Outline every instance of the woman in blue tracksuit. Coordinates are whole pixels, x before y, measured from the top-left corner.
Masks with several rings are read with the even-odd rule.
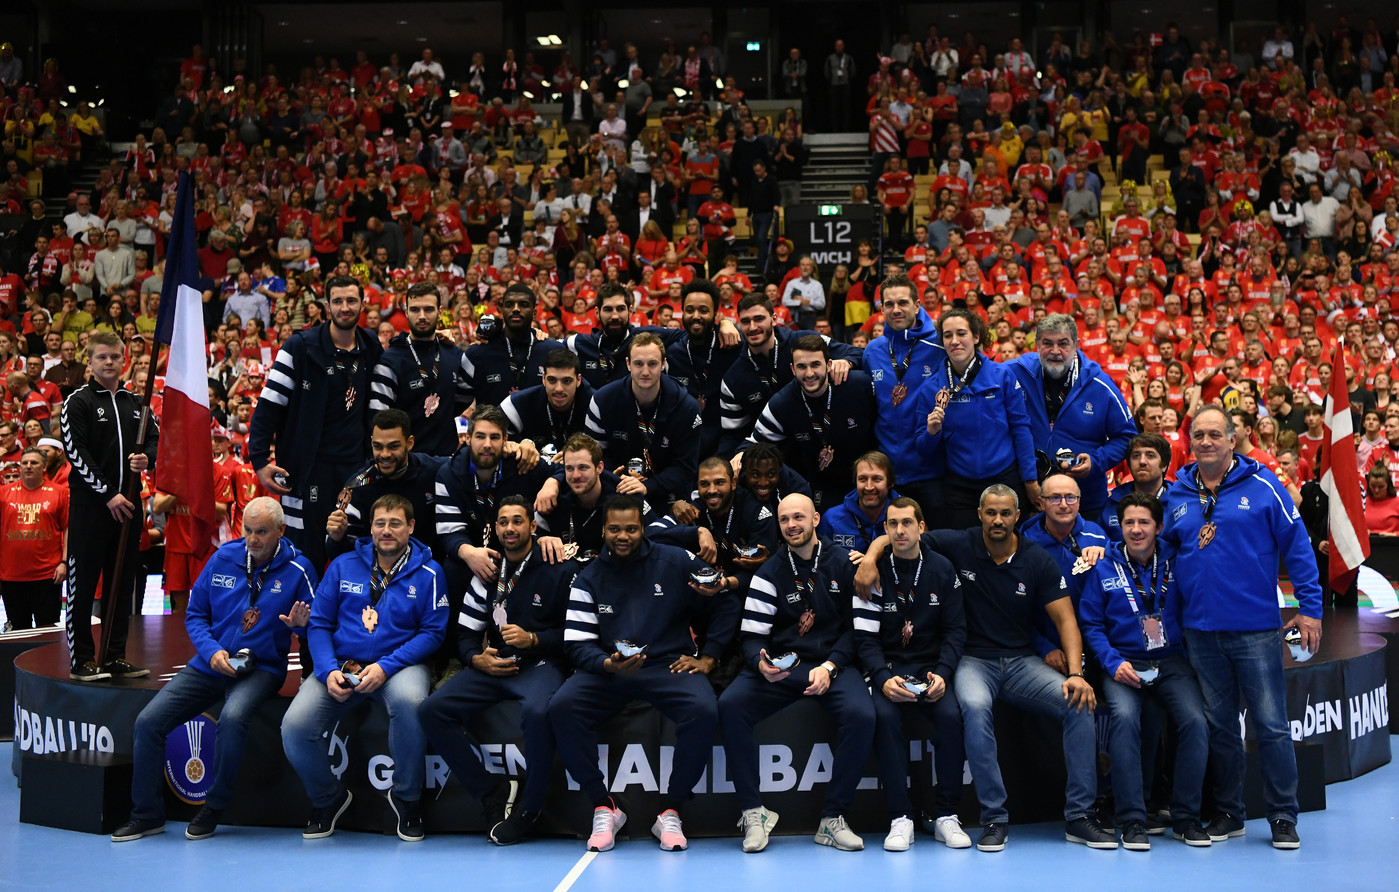
[[[1023,511],[1027,500],[1037,505],[1039,497],[1034,448],[1023,392],[1012,373],[1005,367],[989,360],[980,352],[991,343],[984,322],[974,314],[961,308],[948,311],[937,322],[947,359],[935,385],[920,388],[914,415],[926,424],[915,435],[914,446],[924,460],[942,469],[942,506],[932,527],[961,530],[978,524],[976,512],[983,489],[998,482],[1012,487],[1020,497]]]

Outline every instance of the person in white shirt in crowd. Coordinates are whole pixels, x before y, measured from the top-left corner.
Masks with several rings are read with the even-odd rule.
[[[800,276],[792,279],[785,286],[782,296],[782,304],[789,308],[800,329],[809,331],[814,329],[817,314],[824,310],[826,305],[826,297],[823,284],[816,277],[816,269],[814,261],[808,256],[802,256],[799,261]]]
[[[1306,133],[1300,133],[1297,137],[1296,144],[1287,156],[1294,160],[1297,174],[1308,184],[1318,181],[1320,175],[1321,159],[1319,153],[1312,147],[1310,139]]]
[[[1323,251],[1330,257],[1335,257],[1336,213],[1341,205],[1336,199],[1323,193],[1322,185],[1317,181],[1309,184],[1309,200],[1303,204],[1302,209],[1304,220],[1304,238],[1309,239],[1320,239]]]

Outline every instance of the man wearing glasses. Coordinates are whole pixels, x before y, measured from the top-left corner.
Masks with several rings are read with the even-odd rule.
[[[1102,558],[1109,541],[1104,531],[1095,523],[1084,519],[1080,514],[1081,496],[1078,482],[1067,473],[1051,473],[1040,488],[1044,511],[1029,518],[1020,529],[1027,540],[1043,548],[1053,557],[1061,572],[1076,614],[1079,606],[1086,571]],[[1036,651],[1047,664],[1062,674],[1082,670],[1080,666],[1069,667],[1055,626],[1045,615],[1037,618],[1034,639]]]

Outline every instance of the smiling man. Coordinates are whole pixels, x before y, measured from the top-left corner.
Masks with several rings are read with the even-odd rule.
[[[722,430],[720,407],[722,382],[729,369],[742,352],[741,344],[724,344],[718,327],[721,299],[718,287],[709,279],[697,279],[682,286],[682,320],[686,338],[673,341],[667,347],[667,372],[684,386],[700,405],[702,422],[700,430],[701,456],[706,457],[717,454]]]
[[[581,374],[581,366],[578,356],[566,349],[561,348],[552,351],[545,357],[542,383],[513,393],[500,404],[509,421],[511,435],[519,440],[529,440],[547,457],[552,449],[554,462],[559,460],[561,450],[572,435],[585,431],[587,409],[594,391]]]
[[[554,350],[564,347],[563,342],[539,338],[534,332],[536,296],[526,285],[517,283],[509,286],[498,303],[502,316],[502,323],[496,335],[486,342],[468,347],[463,356],[461,368],[468,390],[478,405],[498,406],[506,397],[517,391],[540,383],[546,357]]]
[[[846,495],[843,501],[822,514],[820,526],[821,535],[830,539],[834,545],[863,553],[883,531],[887,508],[892,500],[900,497],[895,490],[895,468],[887,455],[876,451],[865,453],[853,462],[854,489]]]

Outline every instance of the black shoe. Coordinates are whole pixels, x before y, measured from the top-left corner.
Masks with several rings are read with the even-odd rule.
[[[1177,825],[1173,832],[1174,839],[1184,842],[1191,847],[1209,847],[1213,841],[1209,834],[1198,821],[1193,821],[1187,824]]]
[[[399,798],[390,791],[386,794],[397,821],[396,831],[399,838],[404,841],[413,842],[422,841],[425,836],[424,826],[418,800],[409,801]]]
[[[187,827],[185,834],[188,840],[201,840],[206,839],[214,835],[221,816],[221,811],[211,808],[205,805]]]
[[[1149,814],[1146,825],[1146,831],[1148,835],[1164,835],[1170,827],[1168,822],[1168,818],[1164,818],[1157,814]]]
[[[513,811],[514,800],[519,790],[519,782],[514,780],[500,782],[482,801],[486,827],[488,831],[509,818]]]
[[[987,824],[977,842],[978,851],[989,852],[1001,852],[1005,847],[1008,835],[1007,824],[999,822]]]
[[[525,812],[519,809],[513,809],[508,817],[492,826],[489,831],[488,837],[494,843],[501,846],[513,845],[520,841],[529,831],[539,818],[538,813]]]
[[[1086,845],[1091,848],[1098,849],[1118,849],[1118,839],[1112,832],[1105,830],[1092,816],[1086,816],[1066,823],[1065,837],[1067,841]]]
[[[1121,836],[1121,844],[1123,848],[1133,851],[1150,851],[1150,840],[1146,825],[1138,821],[1129,821],[1124,824]]]
[[[1245,827],[1242,821],[1228,813],[1221,813],[1215,817],[1207,827],[1205,831],[1213,842],[1221,842],[1230,838],[1241,837],[1245,835]]]
[[[131,819],[112,833],[111,838],[112,842],[125,842],[163,833],[165,828],[165,820],[153,820]]]
[[[97,665],[95,661],[87,661],[82,664],[74,667],[70,670],[70,679],[85,682],[93,682],[111,679],[111,674]]]
[[[336,823],[349,807],[353,797],[348,789],[342,788],[338,797],[331,805],[320,808],[313,808],[307,825],[303,833],[303,839],[319,839],[331,836],[335,829]]]
[[[1288,850],[1300,848],[1300,840],[1296,830],[1295,822],[1283,819],[1274,819],[1269,822],[1272,830],[1272,844],[1274,848]]]
[[[121,658],[110,660],[102,669],[113,678],[129,679],[147,677],[150,673],[149,669],[135,666]]]

